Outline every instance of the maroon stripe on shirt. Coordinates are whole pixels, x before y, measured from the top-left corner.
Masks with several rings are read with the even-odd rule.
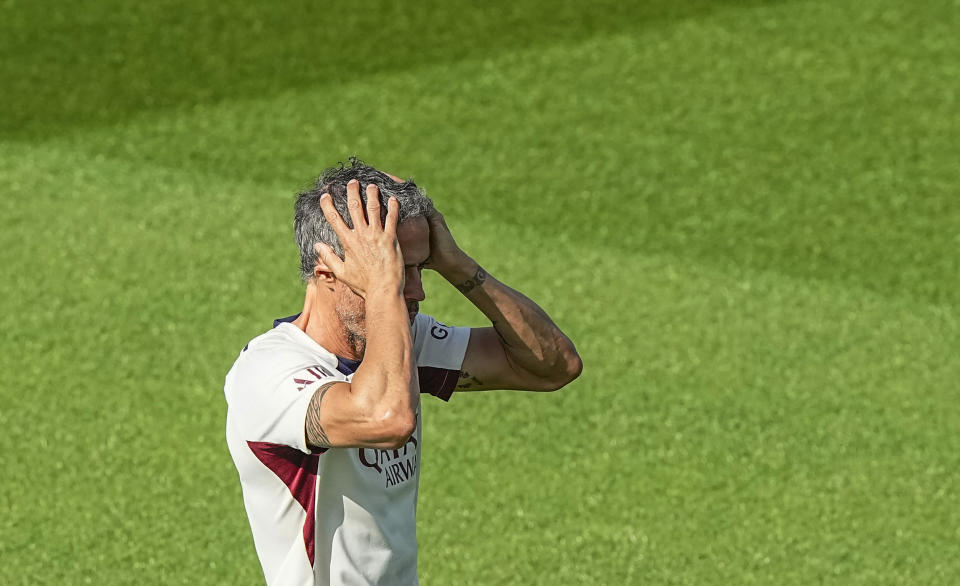
[[[303,508],[306,513],[306,520],[303,530],[303,537],[306,550],[311,566],[314,564],[315,550],[315,495],[319,458],[322,453],[306,454],[294,448],[280,444],[265,442],[253,442],[247,441],[248,445],[255,456],[282,480],[294,498]]]
[[[461,371],[434,367],[418,367],[418,374],[421,393],[427,393],[435,396],[447,402],[453,393],[459,378],[460,372]]]

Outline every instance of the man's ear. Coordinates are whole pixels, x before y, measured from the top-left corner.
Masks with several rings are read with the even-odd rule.
[[[332,271],[322,260],[318,259],[314,267],[313,276],[317,283],[332,286],[336,279]]]
[[[317,283],[332,287],[336,279],[332,271],[324,261],[320,252],[320,243],[315,244],[315,249],[318,255],[316,261],[313,271],[313,277]]]

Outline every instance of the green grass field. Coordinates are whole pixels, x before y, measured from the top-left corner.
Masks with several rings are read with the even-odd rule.
[[[483,393],[425,402],[425,445],[419,509],[420,573],[423,584],[960,584],[960,51],[957,1],[713,1],[463,3],[282,2],[229,6],[213,1],[132,3],[108,0],[77,4],[12,0],[0,4],[0,301],[0,440],[0,584],[255,584],[263,581],[224,437],[223,376],[245,342],[302,305],[292,224],[293,195],[323,168],[354,154],[426,187],[462,245],[494,275],[539,301],[576,342],[586,365],[581,379],[557,394]],[[439,278],[430,276],[423,310],[449,323],[480,326],[482,317]]]

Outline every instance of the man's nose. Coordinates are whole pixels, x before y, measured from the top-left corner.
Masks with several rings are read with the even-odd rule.
[[[422,279],[419,271],[414,270],[408,273],[405,280],[404,289],[403,293],[406,300],[419,302],[425,300],[425,293],[422,286]]]

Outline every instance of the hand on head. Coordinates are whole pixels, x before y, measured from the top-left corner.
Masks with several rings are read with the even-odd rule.
[[[386,217],[382,224],[379,190],[375,184],[369,184],[366,188],[366,211],[361,200],[359,182],[354,179],[347,184],[348,209],[354,229],[349,228],[334,206],[331,196],[327,192],[321,196],[320,203],[324,216],[337,235],[344,250],[344,259],[340,259],[327,243],[315,243],[315,249],[321,262],[337,279],[343,282],[359,295],[365,298],[370,291],[379,288],[395,290],[403,287],[404,277],[404,264],[396,234],[400,206],[393,196],[388,200]]]

